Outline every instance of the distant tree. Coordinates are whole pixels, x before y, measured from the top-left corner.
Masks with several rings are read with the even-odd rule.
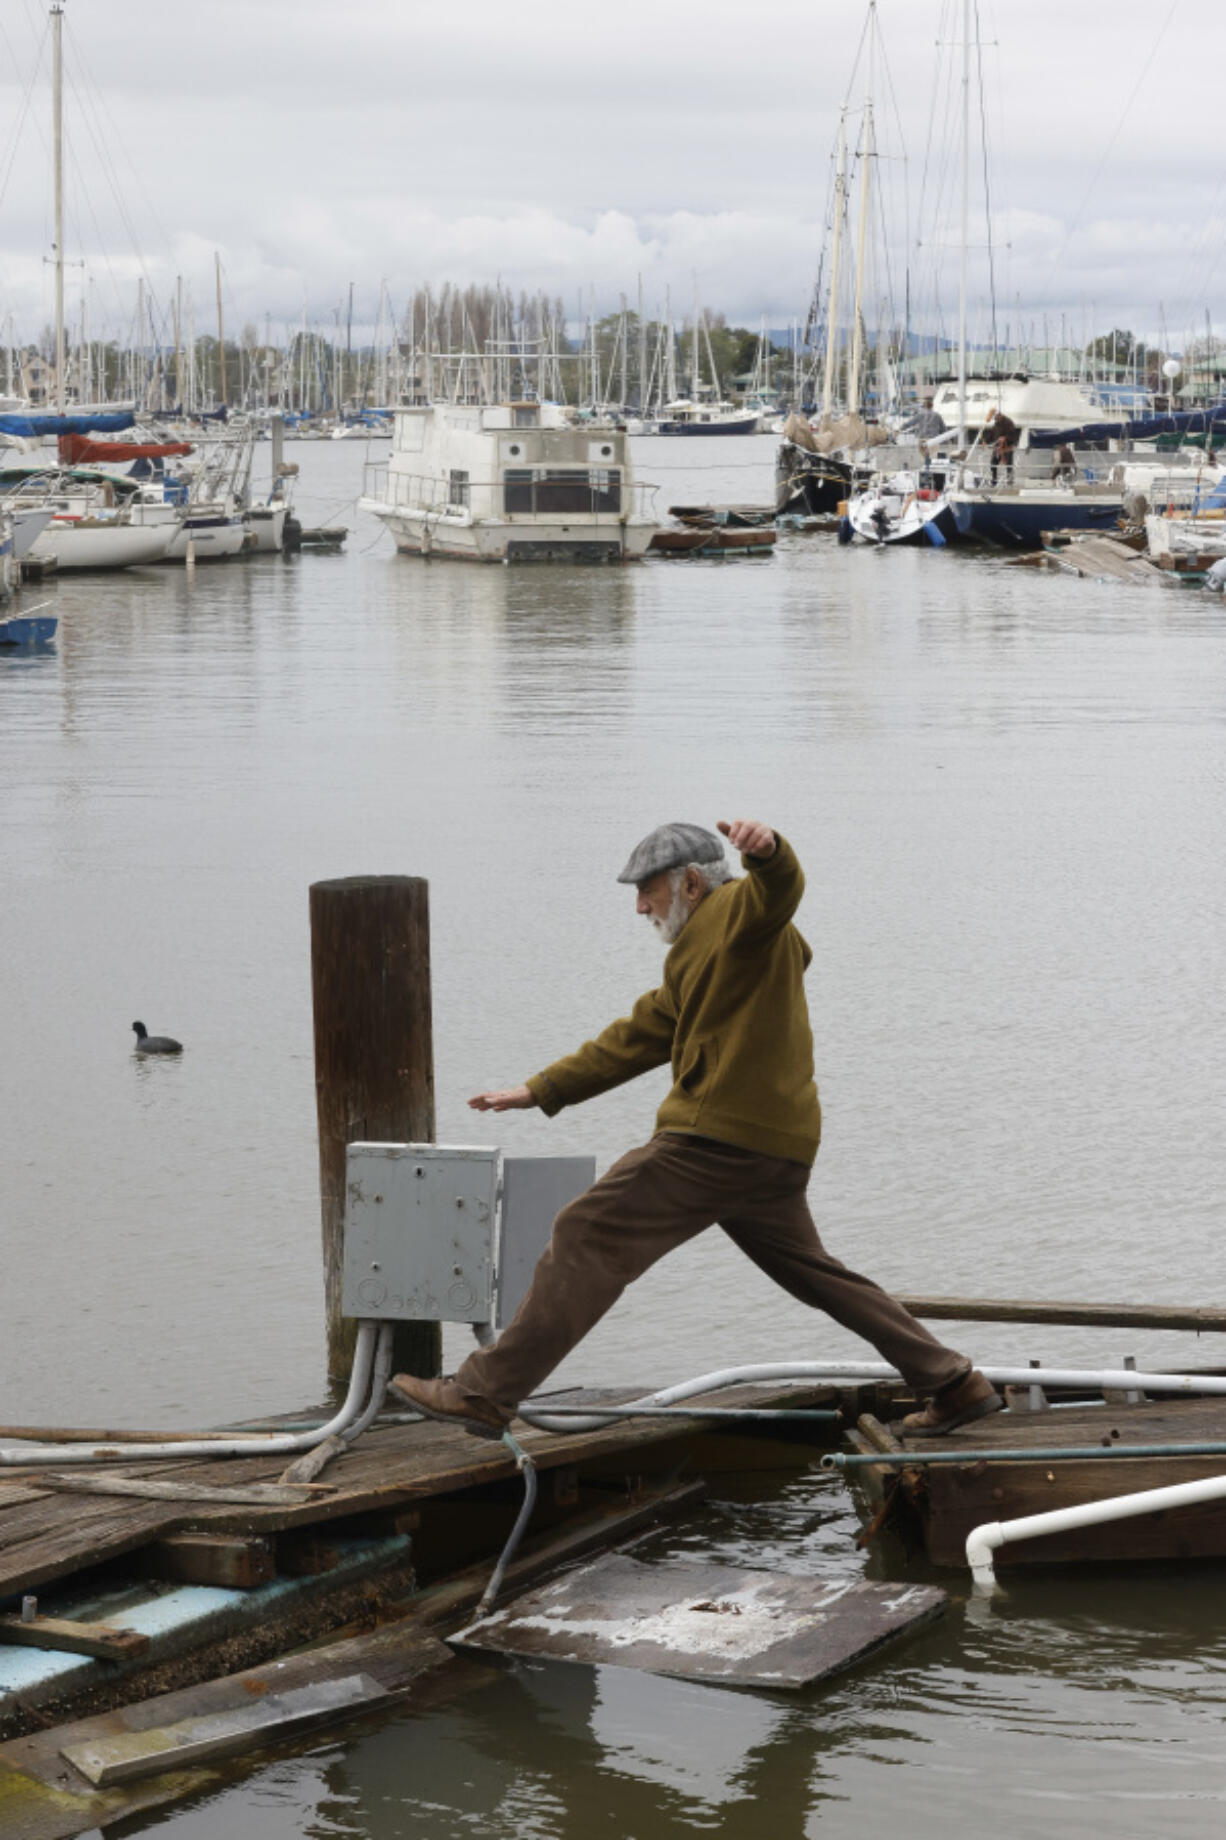
[[[1085,349],[1086,355],[1100,363],[1110,364],[1120,368],[1130,368],[1135,354],[1138,349],[1138,339],[1130,330],[1115,328],[1091,341]]]

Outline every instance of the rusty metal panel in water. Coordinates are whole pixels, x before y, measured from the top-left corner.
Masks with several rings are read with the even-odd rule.
[[[499,1154],[494,1148],[356,1143],[348,1146],[342,1307],[346,1316],[466,1323],[488,1321],[492,1317],[494,1220]]]

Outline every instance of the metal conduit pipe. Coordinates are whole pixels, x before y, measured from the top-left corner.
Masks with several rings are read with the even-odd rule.
[[[807,1361],[758,1364],[715,1371],[629,1402],[618,1409],[622,1414],[636,1406],[672,1406],[692,1397],[740,1384],[794,1380],[823,1381],[901,1380],[898,1370],[882,1362],[856,1362]],[[1168,1394],[1226,1395],[1226,1378],[1166,1373],[1150,1373],[1129,1369],[1087,1369],[984,1366],[981,1370],[994,1385],[1047,1386],[1057,1389],[1136,1390]],[[530,1399],[518,1408],[521,1419],[537,1428],[557,1432],[594,1431],[615,1421],[596,1409],[585,1417],[555,1416],[544,1401],[535,1404]]]
[[[951,1448],[940,1450],[909,1448],[875,1451],[870,1454],[827,1452],[820,1460],[823,1469],[851,1470],[892,1465],[908,1468],[994,1463],[1060,1463],[1174,1457],[1226,1457],[1226,1441],[1131,1445],[1113,1442],[1105,1438],[1096,1446],[1027,1446],[1012,1448],[986,1447],[977,1443]]]
[[[1215,1477],[1143,1491],[999,1522],[985,1523],[973,1529],[966,1539],[966,1553],[977,1593],[990,1594],[996,1583],[993,1555],[1001,1546],[1032,1538],[1226,1498],[1226,1477]]]
[[[359,1324],[349,1385],[344,1404],[330,1421],[309,1431],[295,1434],[246,1436],[228,1440],[190,1438],[154,1444],[31,1445],[14,1449],[0,1449],[0,1466],[16,1468],[127,1461],[143,1462],[175,1457],[221,1458],[251,1456],[292,1455],[307,1451],[332,1436],[343,1436],[354,1427],[364,1428],[382,1401],[383,1389],[372,1391],[372,1368],[390,1369],[393,1324],[364,1320]]]
[[[359,1417],[339,1432],[330,1433],[351,1444],[368,1428],[382,1407],[391,1375],[394,1353],[394,1323],[384,1321],[380,1325],[376,1344],[369,1398]]]

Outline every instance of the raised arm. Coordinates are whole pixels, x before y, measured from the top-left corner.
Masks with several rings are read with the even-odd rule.
[[[794,852],[783,837],[760,821],[737,820],[718,823],[718,828],[741,853],[746,876],[737,884],[734,897],[736,905],[729,931],[729,943],[732,949],[751,948],[773,937],[793,919],[804,891],[804,876]]]

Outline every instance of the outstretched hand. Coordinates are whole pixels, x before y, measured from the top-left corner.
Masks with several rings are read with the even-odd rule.
[[[776,846],[775,833],[771,827],[759,821],[737,819],[732,821],[718,821],[717,828],[741,854],[763,859],[773,856]]]
[[[532,1109],[539,1102],[526,1084],[514,1088],[486,1091],[470,1098],[468,1104],[471,1110],[500,1112],[511,1109]]]

